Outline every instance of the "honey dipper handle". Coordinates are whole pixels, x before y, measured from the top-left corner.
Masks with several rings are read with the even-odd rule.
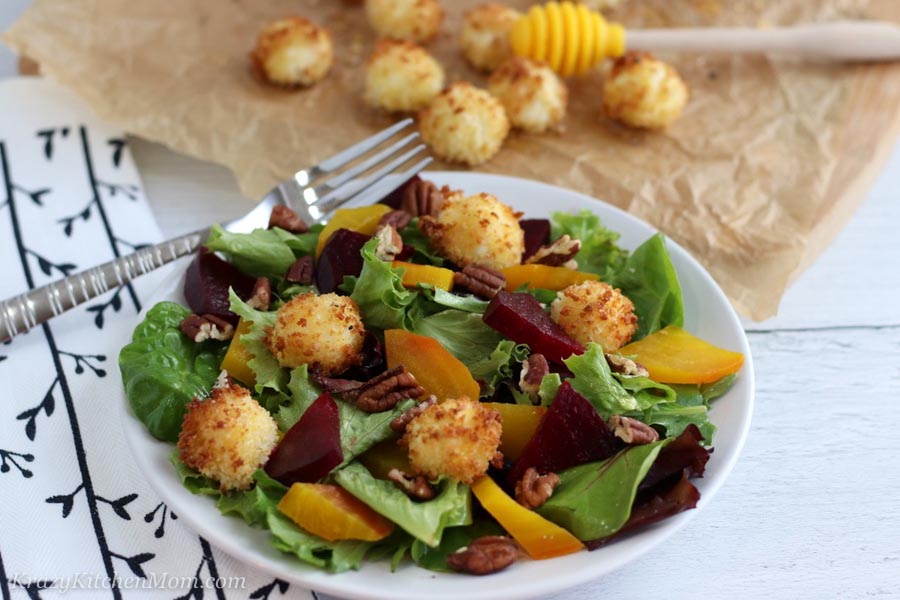
[[[766,29],[746,28],[700,28],[627,30],[626,45],[629,50],[675,51],[706,53],[786,53],[803,56],[853,61],[900,59],[900,27],[890,23],[874,21],[846,21],[842,22],[803,25],[791,27]]]

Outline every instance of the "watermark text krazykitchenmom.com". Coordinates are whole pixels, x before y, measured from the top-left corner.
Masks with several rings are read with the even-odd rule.
[[[64,593],[70,590],[107,589],[114,587],[121,589],[189,589],[193,588],[246,589],[246,578],[237,576],[231,577],[173,576],[166,573],[151,573],[145,577],[133,576],[116,576],[112,578],[107,576],[93,573],[76,573],[57,579],[38,579],[34,577],[15,574],[8,580],[12,583],[22,586],[52,590]]]

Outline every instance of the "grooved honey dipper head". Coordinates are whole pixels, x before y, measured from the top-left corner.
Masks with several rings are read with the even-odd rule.
[[[562,76],[580,75],[606,58],[620,57],[625,52],[625,31],[621,24],[606,21],[600,13],[589,10],[586,6],[566,1],[562,2],[550,2],[542,6],[534,6],[515,23],[510,33],[510,43],[515,54],[537,61],[547,63],[549,67]]]

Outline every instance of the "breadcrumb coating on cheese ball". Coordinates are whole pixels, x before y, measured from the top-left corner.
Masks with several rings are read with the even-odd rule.
[[[501,103],[487,91],[477,88],[466,82],[461,82],[452,85],[436,97],[427,108],[419,114],[420,131],[422,138],[440,158],[473,166],[485,162],[498,152],[509,131],[509,121]]]
[[[381,37],[412,41],[418,43],[424,43],[434,38],[438,31],[443,17],[443,10],[438,0],[366,0],[365,5],[368,21],[375,32]]]
[[[469,485],[485,474],[499,447],[502,430],[502,418],[498,411],[487,407],[477,401],[464,396],[458,399],[449,399],[431,406],[409,422],[400,443],[407,447],[410,463],[415,473],[423,475],[433,480],[443,475],[456,479]]]
[[[425,216],[420,218],[420,227],[429,239],[431,245],[442,255],[461,267],[477,263],[497,270],[519,264],[524,250],[524,234],[518,220],[518,214],[491,194],[481,193],[465,198],[460,192],[450,193],[444,190],[445,202],[437,217]]]
[[[424,49],[410,42],[394,40],[381,40],[377,43],[375,51],[366,64],[366,76],[365,99],[370,105],[393,112],[400,111],[416,111],[425,108],[444,87],[444,71],[440,64]]]
[[[612,352],[629,342],[638,327],[633,302],[618,289],[599,281],[586,281],[579,284],[571,285],[557,293],[557,298],[551,303],[551,318],[571,337],[582,344],[592,342],[600,345],[605,352]]]
[[[512,125],[526,131],[539,133],[559,124],[565,116],[568,99],[568,90],[564,83],[549,67],[541,65],[522,57],[513,57],[501,65],[490,77],[488,88],[490,92],[501,101]]]
[[[680,116],[689,98],[688,87],[674,68],[645,52],[629,52],[615,61],[603,88],[603,108],[607,115],[629,126],[648,129],[664,129]]]
[[[522,15],[518,10],[496,3],[484,3],[466,12],[464,24],[460,39],[464,57],[474,68],[489,72],[495,69],[513,54],[509,40],[509,33],[515,23]]]
[[[296,296],[278,309],[276,322],[267,335],[266,344],[283,367],[292,368],[307,364],[326,376],[340,373],[360,363],[366,332],[357,304],[350,298],[332,293],[320,295],[308,293]]]
[[[252,476],[256,469],[264,465],[278,441],[278,428],[270,413],[253,398],[248,390],[237,384],[231,383],[213,389],[210,396],[205,399],[195,399],[188,405],[177,444],[180,458],[185,465],[218,482],[222,491],[247,489],[252,483]]]
[[[292,16],[271,23],[265,27],[258,38],[255,48],[251,54],[251,59],[258,72],[272,83],[285,86],[310,86],[324,78],[334,63],[332,39],[329,31],[305,18]]]

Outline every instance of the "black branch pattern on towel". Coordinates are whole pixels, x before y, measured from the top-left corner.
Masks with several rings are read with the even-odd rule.
[[[38,435],[48,436],[47,423],[55,419],[53,435],[70,435],[78,477],[67,490],[44,498],[44,503],[58,507],[60,519],[73,524],[80,520],[68,518],[77,510],[87,515],[102,564],[97,572],[112,583],[105,592],[117,600],[124,594],[117,586],[116,575],[123,574],[148,579],[159,549],[111,547],[108,529],[139,526],[138,535],[127,535],[128,540],[165,540],[168,526],[177,521],[179,517],[164,503],[153,497],[143,497],[133,490],[107,496],[100,493],[88,462],[79,414],[86,406],[75,399],[69,382],[81,377],[106,378],[110,367],[108,355],[85,348],[60,348],[53,324],[43,324],[24,339],[41,338],[49,352],[45,381],[31,381],[30,386],[37,395],[31,406],[14,413],[14,422],[25,444],[38,442]],[[22,276],[30,290],[38,286],[35,275],[53,279],[79,271],[78,256],[30,245],[23,214],[28,213],[28,227],[40,222],[41,233],[58,232],[62,248],[79,243],[79,238],[96,237],[97,226],[101,228],[112,259],[151,245],[116,231],[106,209],[121,201],[130,204],[139,200],[142,192],[136,183],[98,176],[94,164],[103,165],[103,172],[119,171],[128,146],[125,139],[112,137],[93,147],[90,130],[85,125],[63,125],[36,131],[34,147],[22,146],[21,153],[30,153],[28,160],[52,163],[80,157],[88,184],[86,201],[73,213],[60,217],[53,185],[18,182],[10,168],[10,146],[0,138],[0,219],[8,219]],[[82,314],[100,330],[116,312],[139,313],[143,306],[134,286],[127,284],[108,292],[106,296],[84,308]],[[0,476],[40,479],[38,447],[28,448],[9,441],[0,450]],[[219,573],[214,551],[204,537],[195,538],[199,541],[194,586],[182,598],[226,597],[224,591],[214,586],[204,588],[204,574],[217,581]],[[7,580],[0,555],[0,591],[5,598],[12,587],[23,590],[29,598],[41,598],[41,592],[60,584],[46,576],[23,582]],[[251,600],[269,600],[286,594],[291,586],[283,580],[277,579],[245,593]],[[0,354],[0,369],[13,367],[10,357],[16,345],[6,342]],[[149,500],[151,509],[137,508]],[[21,160],[19,146],[14,149]]]

